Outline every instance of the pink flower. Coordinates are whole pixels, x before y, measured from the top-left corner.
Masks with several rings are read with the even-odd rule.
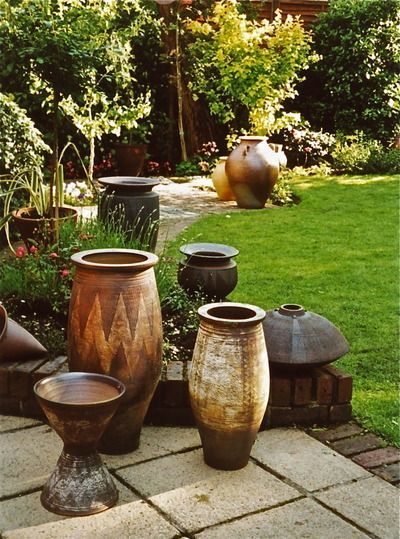
[[[17,248],[15,252],[16,257],[21,258],[25,256],[26,255],[26,251],[24,247],[21,246]]]
[[[51,252],[49,256],[52,260],[53,259],[59,258],[59,255],[57,253],[53,252],[52,253]]]
[[[34,254],[38,252],[38,248],[36,246],[32,245],[29,249],[29,252],[32,254]]]
[[[60,270],[60,274],[63,278],[68,276],[70,273],[70,272],[67,268],[63,268],[65,269]]]

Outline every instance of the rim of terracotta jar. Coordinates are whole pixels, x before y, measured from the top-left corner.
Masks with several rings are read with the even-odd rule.
[[[240,136],[240,140],[243,141],[258,141],[260,142],[265,140],[266,142],[267,138],[266,136],[256,135],[242,135],[244,136]]]
[[[301,316],[305,314],[306,310],[301,305],[293,303],[282,304],[278,309],[275,309],[281,314],[285,316],[293,316],[291,317]]]
[[[110,376],[98,373],[76,372],[69,372],[56,375],[49,376],[36,382],[33,389],[36,396],[41,400],[51,405],[66,407],[92,407],[113,402],[120,399],[124,394],[126,390],[125,386],[122,382],[115,378]],[[86,381],[99,382],[103,384],[111,386],[117,390],[117,395],[108,398],[96,400],[92,402],[74,402],[70,400],[54,399],[48,397],[43,391],[52,386],[61,384],[70,388],[76,381],[82,382]],[[80,392],[82,395],[82,387]]]
[[[183,254],[188,257],[194,257],[203,259],[221,259],[232,258],[238,255],[239,251],[234,247],[222,244],[211,243],[207,243],[192,243],[181,246],[179,250]]]
[[[145,188],[150,191],[154,187],[160,183],[157,179],[153,178],[140,177],[136,176],[112,176],[110,177],[102,177],[98,178],[98,182],[103,185],[107,186],[116,187],[120,187],[126,189],[134,189]]]
[[[207,321],[211,321],[217,324],[226,325],[226,324],[243,326],[256,324],[264,319],[266,314],[264,310],[256,306],[248,304],[231,302],[221,302],[219,303],[212,303],[201,306],[198,310],[198,313],[201,318]]]
[[[96,249],[83,251],[73,254],[71,257],[72,262],[77,266],[90,269],[90,268],[108,271],[136,271],[141,271],[153,267],[159,260],[158,256],[153,253],[145,251],[119,248],[110,248],[106,249]]]
[[[8,315],[7,311],[4,306],[0,304],[0,341],[1,341],[5,334],[7,330],[8,320]]]

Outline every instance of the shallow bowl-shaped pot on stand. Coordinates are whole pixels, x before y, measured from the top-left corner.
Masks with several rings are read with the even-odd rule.
[[[193,243],[184,245],[180,248],[180,252],[185,256],[179,261],[178,276],[178,281],[181,287],[190,294],[201,292],[208,298],[222,299],[235,289],[238,280],[237,265],[233,258],[237,256],[239,252],[236,248],[226,245],[211,243]]]
[[[65,443],[55,469],[44,486],[41,496],[42,505],[48,510],[58,514],[73,516],[94,514],[112,507],[118,499],[118,492],[110,475],[97,452],[97,444],[108,423],[116,410],[125,391],[124,385],[114,378],[99,374],[74,372],[44,378],[35,384],[34,391],[39,403],[52,427]]]

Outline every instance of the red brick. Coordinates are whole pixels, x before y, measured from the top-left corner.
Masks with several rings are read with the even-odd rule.
[[[23,399],[33,395],[33,385],[31,375],[34,371],[46,362],[46,357],[38,360],[32,360],[17,364],[14,369],[9,370],[9,387],[8,391],[9,395],[18,398]]]
[[[312,399],[312,377],[299,377],[295,379],[294,386],[294,405],[299,406],[310,404]]]
[[[0,397],[0,413],[5,415],[9,414],[10,415],[21,415],[20,404],[20,400],[16,398],[10,397]]]
[[[335,427],[317,431],[318,432],[310,432],[311,435],[317,439],[323,442],[331,442],[339,440],[353,436],[364,432],[360,426],[355,423],[347,423]]]
[[[308,426],[316,424],[323,424],[327,422],[328,418],[328,407],[314,404],[308,406],[294,407],[279,407],[269,406],[265,417],[263,421],[264,425],[272,427],[296,425],[304,425]]]
[[[56,358],[45,363],[33,372],[32,375],[33,383],[35,383],[41,379],[47,376],[52,375],[60,369],[63,365],[67,364],[67,356],[60,356]]]
[[[9,371],[10,369],[15,367],[15,362],[2,362],[0,366],[0,395],[4,395],[4,396],[8,395],[8,389]]]
[[[345,373],[334,367],[330,366],[324,367],[324,371],[331,374],[335,377],[336,385],[335,404],[341,404],[350,403],[352,396],[352,391],[353,381],[351,376]]]
[[[191,408],[185,407],[181,407],[167,408],[162,406],[160,407],[155,407],[149,408],[145,418],[145,424],[165,426],[195,426],[195,420]]]
[[[329,374],[319,369],[315,370],[315,396],[317,403],[322,404],[333,404],[334,386],[334,378]]]
[[[372,450],[361,454],[354,457],[353,461],[360,465],[364,467],[371,468],[380,466],[386,464],[390,464],[395,463],[400,461],[400,449],[393,447],[386,447],[384,448]]]
[[[170,362],[167,367],[167,380],[165,384],[164,404],[169,407],[180,407],[184,405],[187,389],[187,383],[182,380],[183,365],[182,362]]]
[[[352,416],[352,408],[351,404],[337,404],[329,407],[329,422],[334,423],[346,422],[350,420]]]
[[[400,463],[396,462],[398,463],[393,463],[388,465],[384,465],[377,468],[370,470],[375,474],[388,481],[392,483],[398,483],[400,480]]]
[[[292,388],[291,379],[288,378],[278,377],[271,376],[270,396],[269,401],[271,405],[276,406],[290,406],[292,402],[291,401],[291,386]]]
[[[20,402],[21,414],[26,417],[38,418],[45,421],[45,416],[40,406],[35,398],[31,398],[29,399],[25,399]]]
[[[342,454],[346,456],[350,456],[374,449],[382,447],[383,442],[380,438],[370,433],[366,433],[368,434],[356,436],[352,438],[348,438],[331,443],[331,447]]]

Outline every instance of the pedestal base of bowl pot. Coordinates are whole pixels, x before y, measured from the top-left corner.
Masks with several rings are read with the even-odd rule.
[[[99,200],[99,215],[101,220],[109,223],[117,229],[122,229],[131,237],[139,242],[141,248],[154,250],[157,241],[160,216],[158,193],[152,191],[153,187],[159,184],[158,180],[148,178],[116,176],[99,178],[98,182],[106,187]]]
[[[246,466],[249,460],[252,447],[255,441],[259,429],[238,431],[220,430],[212,429],[198,422],[197,425],[202,443],[204,460],[206,464],[214,468],[222,470],[237,470]]]
[[[179,251],[186,256],[180,260],[178,270],[178,284],[191,295],[201,292],[205,297],[219,299],[223,299],[235,289],[238,280],[237,265],[232,258],[238,255],[239,251],[232,247],[220,244],[206,243],[195,243],[182,246]]]
[[[70,516],[84,516],[101,512],[115,505],[118,499],[118,492],[111,476],[103,464],[99,455],[95,453],[88,455],[74,455],[63,450],[55,469],[43,488],[41,495],[41,503],[48,510],[58,514]]]
[[[98,374],[74,372],[44,378],[35,384],[34,393],[51,426],[64,442],[64,447],[55,469],[46,483],[41,494],[41,501],[45,508],[58,514],[70,516],[89,515],[103,511],[114,505],[119,497],[112,478],[103,464],[97,450],[97,445],[101,436],[117,408],[125,391],[124,385],[114,378]]]
[[[202,441],[205,462],[212,467],[225,470],[234,470],[244,467],[248,462],[252,447],[266,410],[269,393],[269,376],[268,359],[261,322],[266,314],[263,310],[252,305],[224,302],[205,305],[199,308],[200,325],[193,354],[192,364],[188,379],[191,406]]]

